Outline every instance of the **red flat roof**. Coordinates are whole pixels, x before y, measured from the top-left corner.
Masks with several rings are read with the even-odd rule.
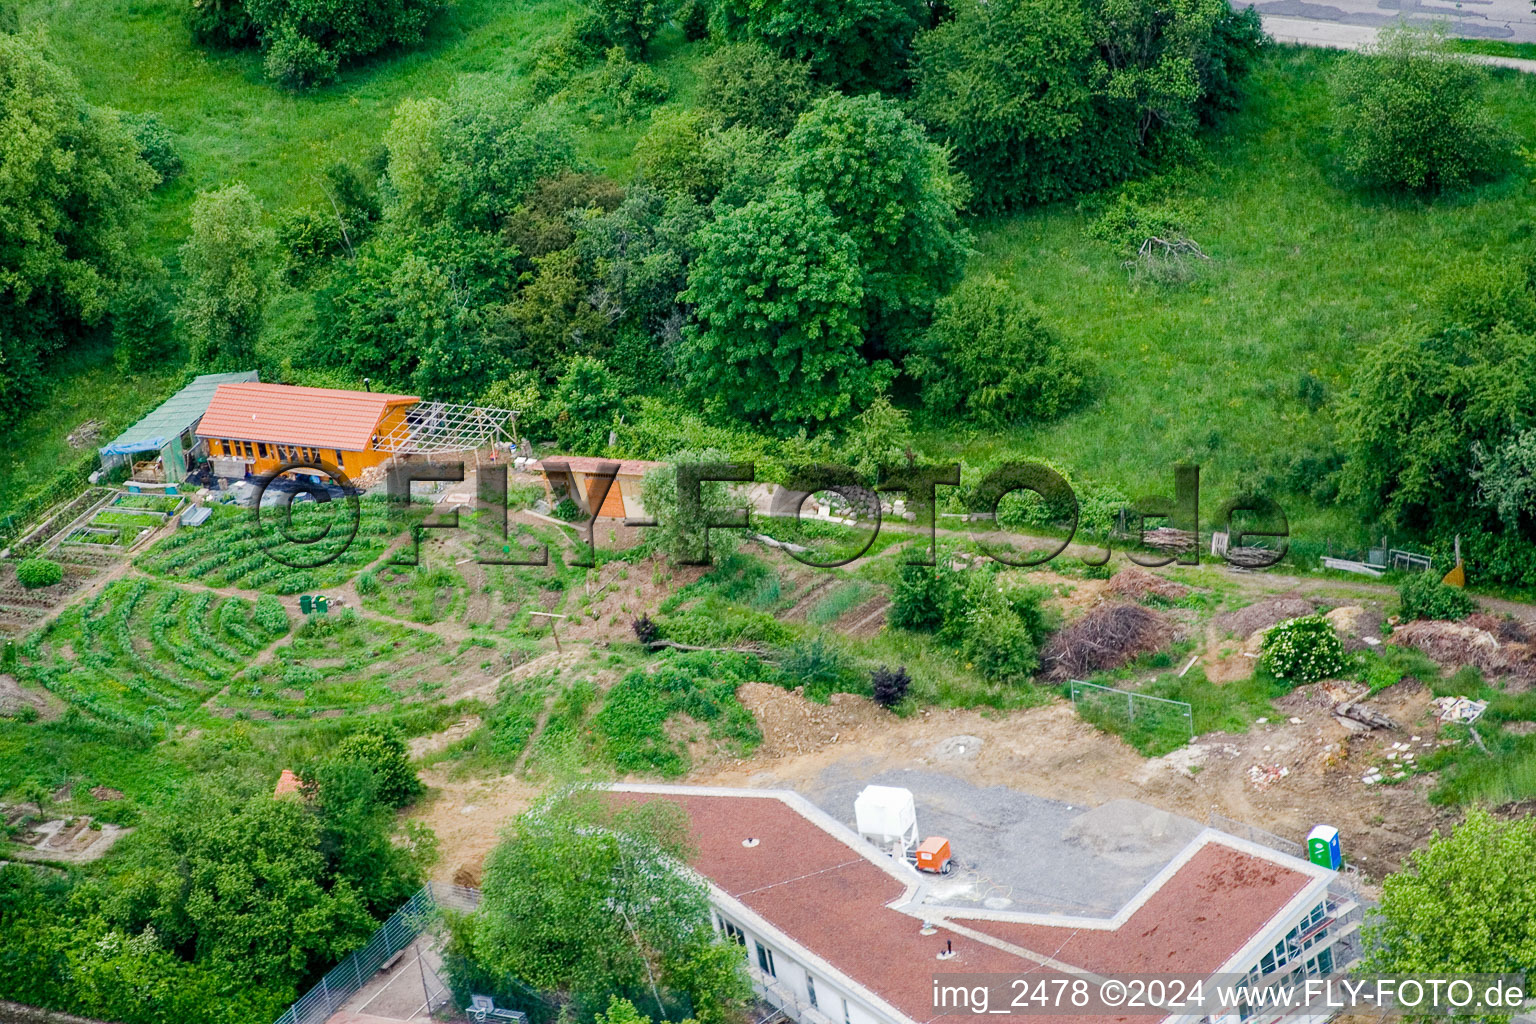
[[[1057,950],[1056,958],[1096,973],[1215,973],[1313,880],[1308,875],[1214,842],[1201,848],[1116,930],[1091,930],[983,920],[967,921],[969,927],[1025,948]]]
[[[919,918],[889,906],[907,892],[904,883],[783,800],[771,795],[617,792],[612,797],[625,803],[665,799],[681,804],[690,821],[694,869],[798,943],[917,1022],[933,1021],[933,975],[980,972],[1051,978],[1062,973],[1012,951],[960,933],[938,921],[935,935],[921,936]],[[1312,879],[1309,875],[1217,842],[1199,849],[1117,929],[1090,929],[972,919],[956,908],[934,908],[960,926],[1046,956],[1053,961],[1095,973],[1212,973],[1244,947]],[[954,959],[936,960],[946,941],[953,945]],[[1120,1021],[1160,1021],[1161,1016],[1113,1018]],[[1057,1018],[1030,1016],[1032,1024],[1049,1024]]]
[[[199,425],[198,437],[299,445],[355,451],[367,451],[380,420],[391,407],[419,402],[414,396],[261,383],[221,383]]]

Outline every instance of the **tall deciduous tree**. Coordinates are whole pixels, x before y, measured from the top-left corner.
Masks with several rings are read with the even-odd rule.
[[[728,964],[711,951],[718,949],[702,884],[679,868],[686,851],[686,833],[679,808],[662,800],[630,810],[615,810],[597,796],[578,796],[547,804],[519,818],[512,834],[487,859],[481,908],[456,926],[454,950],[494,979],[513,980],[595,1012],[616,994],[665,1016],[668,1003],[684,996],[700,1020],[722,1021],[721,1009],[738,1009],[748,995],[740,955],[732,949]]]
[[[396,202],[390,212],[397,222],[420,226],[446,219],[463,229],[498,230],[538,181],[566,169],[574,162],[574,135],[549,107],[531,107],[492,89],[460,89],[448,101],[407,99],[397,109],[383,138],[389,154],[388,177]]]
[[[193,361],[202,368],[221,370],[246,370],[254,364],[256,341],[262,327],[270,274],[268,263],[272,233],[261,224],[261,206],[244,183],[236,183],[214,191],[200,193],[193,205],[190,236],[179,252],[184,278],[178,316],[190,341]]]
[[[821,193],[839,229],[855,241],[862,277],[866,321],[871,335],[892,349],[901,350],[912,333],[925,323],[935,301],[961,276],[968,240],[956,214],[966,196],[963,182],[950,172],[947,155],[904,115],[895,101],[880,96],[846,97],[835,93],[819,102],[799,120],[788,138],[779,181],[805,193]]]
[[[686,299],[696,305],[698,323],[686,330],[679,359],[697,390],[722,409],[750,418],[795,426],[839,418],[870,400],[894,374],[889,362],[870,363],[861,352],[864,296],[856,242],[840,230],[822,195],[778,187],[765,198],[728,213],[700,231],[701,249],[691,268]]]
[[[931,14],[924,0],[724,0],[716,7],[729,36],[759,40],[783,56],[808,62],[821,81],[853,91],[894,88],[902,83],[910,59],[912,39],[919,29],[927,26]]]
[[[117,288],[140,266],[134,254],[140,205],[156,181],[156,174],[138,156],[139,147],[116,115],[88,106],[75,79],[48,57],[37,37],[0,32],[0,408],[19,409],[31,406],[48,358],[104,321]]]
[[[1536,904],[1536,823],[1530,820],[1498,821],[1485,811],[1475,808],[1451,835],[1434,837],[1426,847],[1411,853],[1403,870],[1386,878],[1377,912],[1365,930],[1367,969],[1388,974],[1467,972],[1489,973],[1526,972],[1536,960],[1536,928],[1531,927],[1531,907]]]

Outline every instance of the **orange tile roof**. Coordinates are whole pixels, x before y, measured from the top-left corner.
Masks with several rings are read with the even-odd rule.
[[[198,437],[300,445],[355,451],[367,451],[379,422],[391,407],[419,402],[414,396],[261,383],[228,383],[219,386],[198,428]]]

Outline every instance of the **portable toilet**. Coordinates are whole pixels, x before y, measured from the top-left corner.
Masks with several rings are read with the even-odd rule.
[[[301,613],[307,615],[312,612],[313,602],[311,595],[300,595],[299,603]]]
[[[918,837],[913,794],[906,788],[871,785],[864,788],[855,799],[855,812],[857,830],[861,837],[881,847],[898,844],[905,849],[916,843]]]
[[[1342,864],[1341,846],[1338,829],[1330,826],[1318,825],[1311,830],[1307,838],[1307,850],[1309,862],[1334,870],[1339,870]]]

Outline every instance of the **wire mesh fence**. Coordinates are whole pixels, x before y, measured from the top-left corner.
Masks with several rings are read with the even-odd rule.
[[[1122,735],[1133,733],[1156,734],[1164,733],[1181,734],[1185,742],[1194,738],[1192,707],[1186,702],[1074,680],[1070,683],[1070,695],[1078,714],[1088,721]]]
[[[440,920],[444,908],[467,913],[479,906],[480,892],[474,889],[429,882],[392,914],[377,930],[366,945],[350,954],[333,968],[308,992],[288,1008],[274,1024],[322,1024],[349,1001],[382,966]]]

